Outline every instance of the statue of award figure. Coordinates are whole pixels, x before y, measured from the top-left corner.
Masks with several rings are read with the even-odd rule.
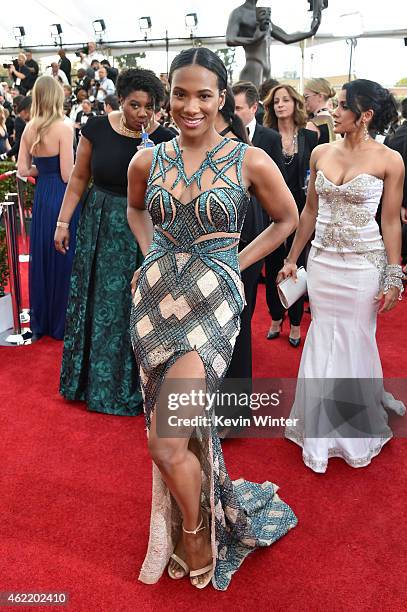
[[[243,4],[232,11],[229,17],[226,35],[226,42],[228,46],[243,46],[246,56],[246,63],[240,75],[239,80],[249,80],[257,86],[266,79],[270,77],[270,51],[271,37],[285,44],[298,42],[315,35],[321,23],[322,10],[328,7],[328,0],[313,0],[310,4],[312,15],[311,25],[309,31],[301,31],[289,34],[271,21],[271,9],[267,7],[256,7],[257,0],[246,0]]]
[[[239,80],[251,81],[257,86],[266,79],[270,77],[271,9],[266,7],[262,7],[256,8],[257,0],[246,0],[244,4],[233,10],[229,18],[226,35],[226,39],[228,46],[243,46],[245,51],[246,59],[246,63],[240,75]]]

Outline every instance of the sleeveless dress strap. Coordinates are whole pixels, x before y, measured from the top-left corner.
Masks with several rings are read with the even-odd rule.
[[[151,184],[155,168],[157,164],[159,155],[162,155],[162,150],[165,144],[165,142],[163,142],[153,148],[153,157],[147,182],[147,187]]]
[[[236,167],[236,171],[238,183],[240,188],[245,192],[248,191],[243,181],[242,174],[242,169],[243,159],[246,152],[249,146],[248,144],[244,143],[239,143],[238,147],[240,147],[236,153],[238,157]]]

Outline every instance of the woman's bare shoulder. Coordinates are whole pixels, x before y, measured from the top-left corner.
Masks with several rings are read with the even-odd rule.
[[[141,149],[136,152],[131,161],[129,167],[129,171],[140,176],[148,176],[151,166],[153,159],[154,151],[154,147]]]

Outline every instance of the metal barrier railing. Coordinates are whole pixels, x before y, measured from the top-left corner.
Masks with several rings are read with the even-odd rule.
[[[9,267],[9,280],[13,318],[13,328],[0,334],[0,345],[7,346],[15,346],[33,343],[31,329],[22,327],[22,323],[28,323],[30,318],[28,309],[22,309],[20,268],[19,262],[29,261],[29,247],[25,219],[25,194],[24,183],[28,181],[35,184],[35,179],[31,177],[25,178],[18,175],[16,169],[0,174],[0,180],[6,180],[15,174],[16,180],[16,192],[7,193],[4,202],[0,204],[0,216],[4,213],[4,219]],[[19,255],[18,226],[20,231],[23,254]],[[17,208],[19,221],[17,223]]]
[[[16,211],[18,204],[18,195],[12,193],[6,195],[6,200],[0,204],[0,208],[3,214],[6,236],[7,250],[9,269],[9,281],[12,304],[13,322],[13,328],[1,334],[0,345],[15,346],[31,343],[32,334],[31,330],[22,328],[20,316],[21,312],[21,283],[19,261],[19,252],[17,234],[17,215]]]

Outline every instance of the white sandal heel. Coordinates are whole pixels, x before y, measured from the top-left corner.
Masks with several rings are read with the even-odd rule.
[[[174,560],[180,567],[184,572],[183,576],[178,576],[174,573],[180,570],[175,569],[175,570],[171,568],[169,563],[167,568],[168,574],[172,579],[177,580],[181,579],[188,575],[190,571],[188,566],[184,560],[182,559],[174,552],[171,556],[170,559]]]
[[[213,570],[213,560],[211,563],[202,568],[195,570],[190,570],[189,575],[190,579],[196,578],[205,574]],[[182,525],[183,532],[191,535],[195,535],[199,532],[207,528],[207,525],[204,525],[204,518],[201,514],[201,519],[196,529],[194,530],[186,530]],[[194,584],[191,579],[191,585],[199,589],[203,589],[210,583],[212,576],[211,572],[208,577],[201,583]]]

